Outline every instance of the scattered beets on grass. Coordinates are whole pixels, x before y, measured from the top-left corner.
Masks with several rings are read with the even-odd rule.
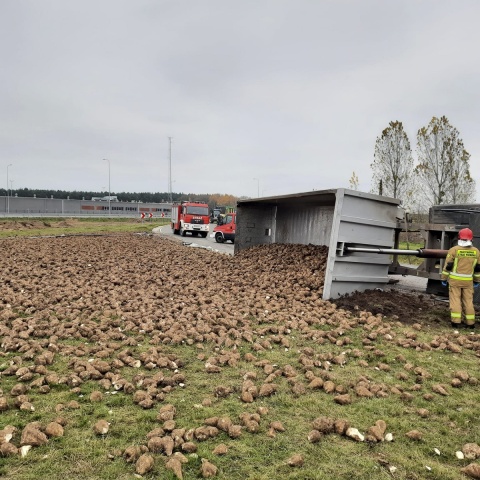
[[[186,425],[173,404],[163,404],[175,390],[189,387],[182,358],[170,352],[176,345],[193,349],[214,382],[198,401],[202,407],[217,409],[223,399],[257,405],[280,393],[297,397],[310,394],[331,395],[330,401],[342,406],[395,394],[407,404],[418,397],[433,401],[437,395],[450,394],[445,385],[433,383],[432,393],[420,390],[432,374],[413,364],[404,370],[393,390],[367,378],[346,385],[337,380],[334,372],[353,365],[388,373],[404,359],[388,360],[388,345],[419,351],[439,350],[447,354],[480,349],[479,336],[438,334],[432,341],[425,341],[422,324],[414,323],[401,334],[397,328],[401,325],[384,322],[381,315],[358,307],[351,310],[321,299],[328,249],[311,245],[261,245],[241,252],[232,258],[197,249],[187,249],[164,239],[125,235],[113,237],[75,237],[21,240],[22,255],[18,255],[18,242],[4,242],[0,328],[2,354],[10,358],[1,376],[12,377],[11,390],[0,392],[0,412],[20,407],[22,416],[31,413],[37,393],[46,395],[63,389],[80,398],[53,407],[56,412],[83,409],[86,403],[103,402],[115,393],[129,397],[136,409],[158,409],[159,427],[144,437],[145,445],[125,448],[125,463],[136,463],[144,456],[136,471],[146,473],[155,454],[170,456],[166,464],[178,478],[182,478],[180,452],[195,453],[198,443],[226,433],[233,441],[243,435],[265,434],[272,437],[281,431],[270,419],[264,421],[250,413],[242,417],[236,426],[219,407],[217,420],[202,425]],[[344,420],[317,420],[307,439],[314,444],[329,434],[348,435],[357,440],[364,437]],[[61,421],[33,427],[25,448],[65,434]],[[222,385],[221,374],[237,367],[242,362],[249,362],[234,385]],[[452,387],[475,386],[479,382],[466,371],[455,371]],[[387,440],[385,425],[377,423],[366,433],[369,441]],[[266,351],[289,352],[289,360],[278,366],[264,359]],[[18,454],[19,440],[2,443],[2,454]],[[99,435],[106,435],[109,425],[105,420],[93,430]],[[361,344],[352,349],[355,328],[361,332]],[[302,340],[314,342],[319,348],[303,347]],[[59,364],[68,358],[68,368],[59,372]],[[200,275],[184,275],[185,265]],[[269,411],[261,405],[256,412],[264,417]],[[337,351],[322,352],[321,345]]]

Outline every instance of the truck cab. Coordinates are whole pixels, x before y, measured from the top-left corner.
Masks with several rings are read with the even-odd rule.
[[[222,211],[222,207],[217,207],[213,209],[211,214],[210,217],[210,223],[217,223],[218,221],[219,216],[223,213]]]
[[[194,236],[200,235],[204,238],[206,238],[209,231],[209,223],[208,206],[206,203],[185,201],[180,204],[172,204],[171,227],[174,234],[179,234],[186,237],[186,233],[189,232]]]
[[[235,240],[236,222],[236,213],[228,213],[218,218],[218,224],[214,229],[212,235],[217,243],[223,243],[230,240],[233,244]]]

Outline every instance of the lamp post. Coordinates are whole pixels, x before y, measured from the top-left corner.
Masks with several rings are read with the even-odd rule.
[[[109,216],[111,216],[111,197],[110,178],[110,160],[108,159],[103,159],[103,160],[108,162],[108,186],[109,190],[108,203]]]
[[[258,178],[254,178],[252,179],[257,181],[257,197],[260,197],[259,190],[259,180]]]
[[[173,205],[172,186],[172,138],[174,137],[168,137],[169,139],[169,180],[168,184],[169,190],[169,200]]]
[[[7,196],[7,214],[9,214],[9,189],[8,191],[9,185],[9,178],[8,180],[9,174],[9,167],[13,166],[11,165],[13,164],[9,164],[8,166],[7,164],[7,188],[6,192]]]

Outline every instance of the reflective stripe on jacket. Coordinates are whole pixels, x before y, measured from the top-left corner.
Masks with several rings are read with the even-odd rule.
[[[441,276],[442,280],[447,280],[448,278],[450,284],[459,286],[468,282],[480,282],[480,265],[478,264],[480,256],[480,251],[474,246],[462,247],[458,245],[449,249]]]

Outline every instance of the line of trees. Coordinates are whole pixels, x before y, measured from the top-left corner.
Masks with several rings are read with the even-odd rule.
[[[90,200],[94,197],[105,197],[109,195],[109,192],[77,191],[72,191],[48,189],[39,189],[17,188],[8,192],[10,195],[16,195],[19,197],[25,197],[50,198],[63,199]],[[155,193],[147,192],[118,192],[120,193],[111,192],[111,195],[115,195],[121,201],[131,202],[132,201],[148,203],[163,203],[169,201],[169,193],[165,192],[159,192]],[[172,195],[174,202],[183,199],[184,194],[180,193],[176,193]],[[0,189],[0,195],[4,196],[6,193],[6,189]]]
[[[9,196],[16,195],[20,197],[54,198],[59,199],[90,200],[94,197],[106,197],[110,194],[106,192],[76,191],[68,191],[48,189],[35,189],[21,188],[7,191]],[[172,193],[172,198],[173,202],[190,201],[196,201],[208,203],[211,209],[218,205],[227,206],[235,206],[238,198],[232,195],[216,193],[214,194],[196,194]],[[158,192],[154,193],[148,192],[111,192],[111,196],[116,196],[119,201],[128,202],[157,203],[170,203],[170,194],[167,192]],[[0,196],[7,196],[6,189],[0,189]]]
[[[377,139],[375,145],[374,161],[371,165],[372,173],[372,193],[398,198],[405,207],[417,212],[426,212],[431,205],[471,203],[475,201],[476,185],[470,173],[470,155],[465,148],[457,129],[451,125],[446,117],[433,117],[428,125],[419,129],[417,133],[417,163],[414,162],[410,142],[401,122],[393,120]]]

